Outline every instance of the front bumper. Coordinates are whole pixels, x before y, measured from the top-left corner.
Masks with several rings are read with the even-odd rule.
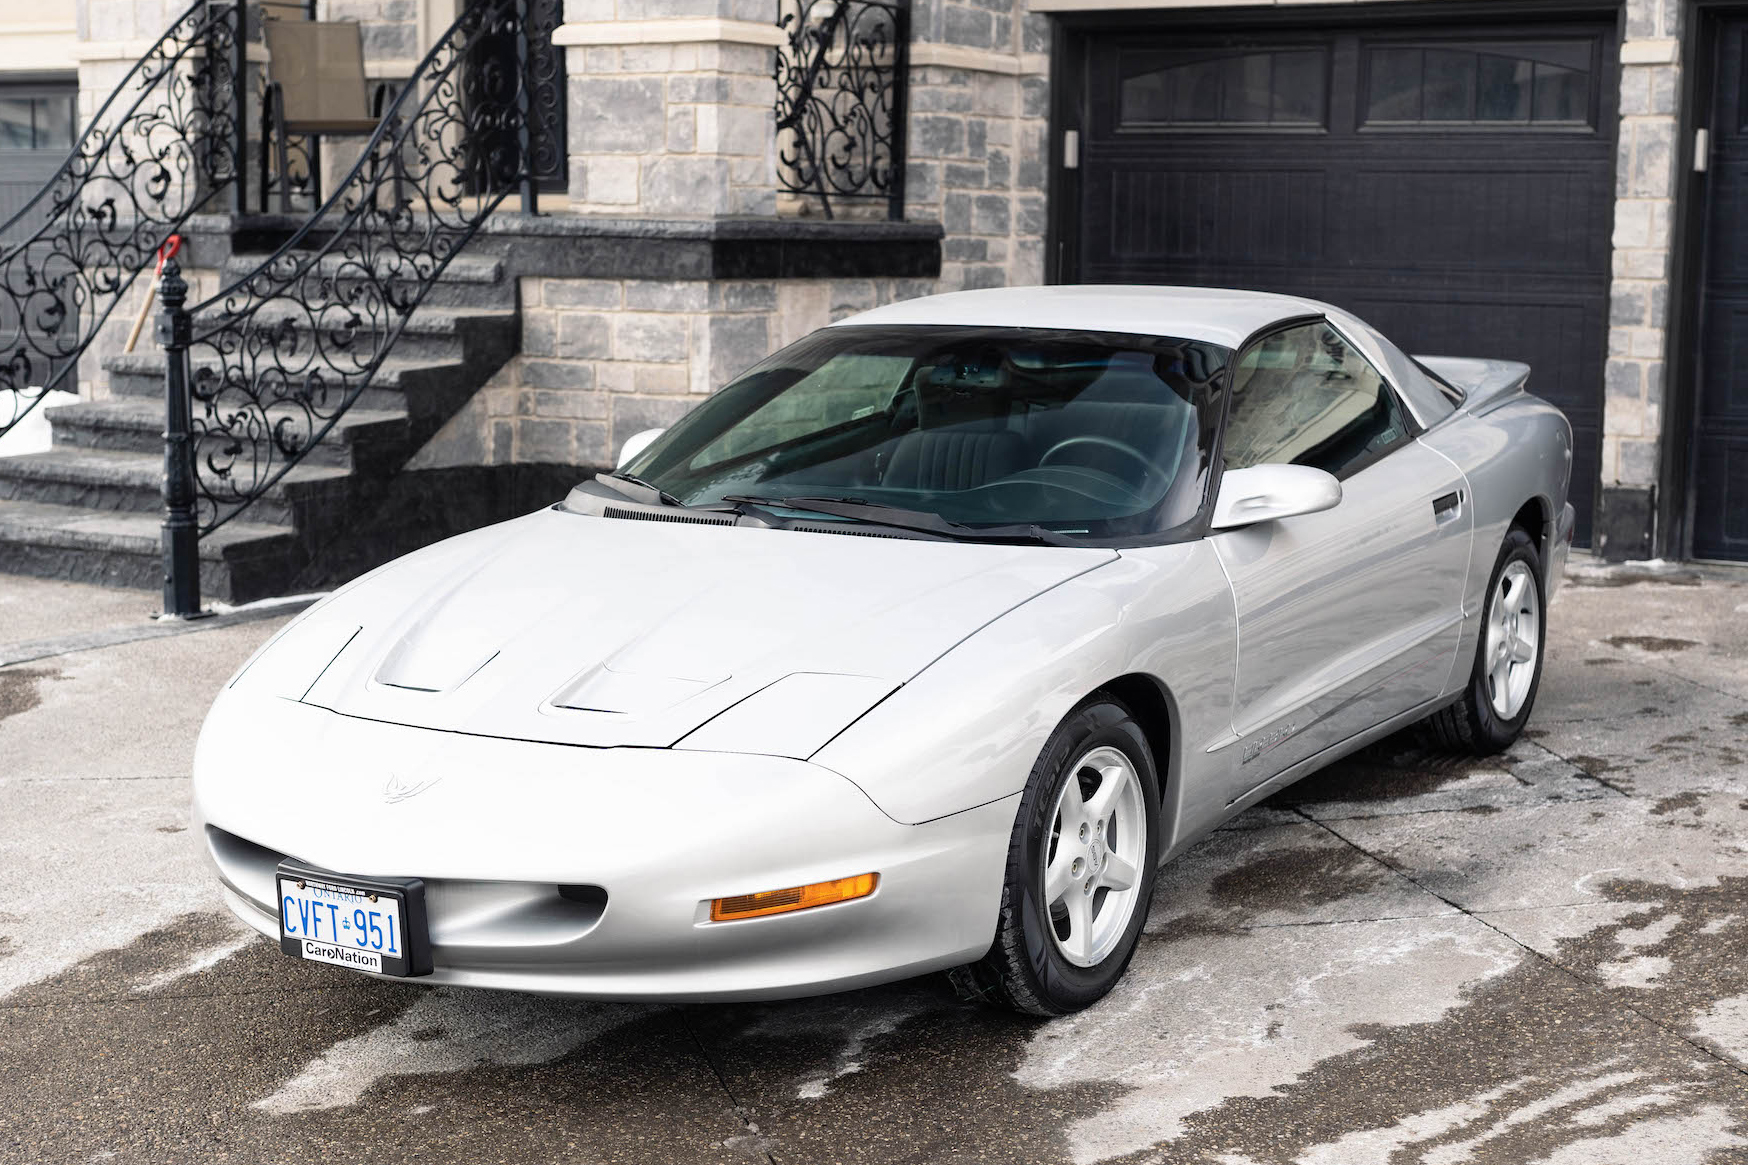
[[[846,778],[806,762],[761,756],[625,748],[595,749],[477,737],[359,720],[280,698],[225,692],[210,715],[195,758],[195,817],[232,910],[264,935],[278,936],[273,867],[287,855],[341,874],[420,877],[425,880],[435,972],[419,981],[612,999],[734,1000],[815,994],[871,984],[973,961],[992,941],[1015,797],[914,827],[892,821]],[[709,923],[709,899],[871,872],[881,875],[875,894],[856,901],[746,921]]]

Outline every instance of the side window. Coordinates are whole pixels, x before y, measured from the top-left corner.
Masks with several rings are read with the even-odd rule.
[[[1371,364],[1328,325],[1320,322],[1287,329],[1264,338],[1245,352],[1236,366],[1223,447],[1226,467],[1241,468],[1268,463],[1289,463],[1313,466],[1341,476],[1406,439],[1410,431],[1401,406]]]

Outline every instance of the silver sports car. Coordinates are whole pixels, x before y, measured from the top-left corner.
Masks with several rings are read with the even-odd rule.
[[[736,999],[824,992],[947,968],[968,993],[1042,1015],[1081,1009],[1111,990],[1135,949],[1159,866],[1234,813],[1368,742],[1413,723],[1447,746],[1487,753],[1510,744],[1530,716],[1540,674],[1545,612],[1572,537],[1570,426],[1556,409],[1526,392],[1523,364],[1407,356],[1360,320],[1322,303],[1275,295],[1200,289],[1080,287],[969,291],[885,307],[818,331],[740,376],[666,432],[633,437],[618,470],[577,486],[562,504],[413,553],[340,590],[288,626],[231,679],[209,715],[195,760],[196,818],[232,909],[291,955],[377,975],[614,999]]]

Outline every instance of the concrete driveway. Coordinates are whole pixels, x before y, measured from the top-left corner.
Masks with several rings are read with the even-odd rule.
[[[815,1000],[770,1005],[610,1006],[388,984],[286,959],[222,915],[184,823],[191,749],[207,701],[278,617],[140,640],[151,597],[0,577],[0,660],[34,657],[0,668],[0,1159],[9,1162],[938,1162],[1183,1162],[1340,1164],[1748,1162],[1748,584],[1569,586],[1552,612],[1547,674],[1528,737],[1505,756],[1478,763],[1424,753],[1394,738],[1249,812],[1166,870],[1141,951],[1120,991],[1085,1014],[1042,1024],[960,1005],[937,979]]]

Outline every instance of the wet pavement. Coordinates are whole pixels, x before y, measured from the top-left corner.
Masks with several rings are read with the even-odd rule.
[[[1086,1014],[1042,1023],[961,1005],[935,977],[841,996],[779,1004],[629,1007],[388,984],[286,959],[221,914],[185,824],[188,761],[206,702],[279,618],[111,643],[80,636],[127,624],[150,598],[0,577],[0,647],[40,641],[54,652],[0,668],[0,1162],[44,1162],[1205,1162],[1211,1165],[1422,1165],[1748,1162],[1748,582],[1719,579],[1568,587],[1552,612],[1544,687],[1526,738],[1503,757],[1459,761],[1394,737],[1249,811],[1166,869],[1141,950],[1120,990]]]

